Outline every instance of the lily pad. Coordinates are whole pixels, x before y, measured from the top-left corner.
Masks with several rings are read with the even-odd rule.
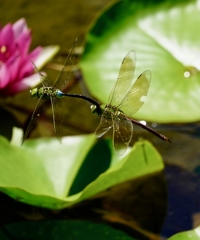
[[[55,139],[49,139],[27,140],[22,147],[13,146],[4,138],[0,136],[0,163],[1,167],[0,172],[0,190],[19,201],[38,206],[54,209],[61,209],[75,204],[89,198],[110,187],[120,183],[162,170],[163,166],[162,158],[153,146],[147,141],[137,142],[128,154],[120,158],[108,150],[112,141],[107,141],[102,146],[101,142],[96,143],[101,145],[101,152],[105,152],[102,157],[97,150],[93,151],[96,147],[95,143],[96,139],[94,134],[80,136],[64,137],[61,144]],[[88,157],[91,163],[89,168],[83,168],[81,174],[82,188],[79,186],[77,178],[83,165]],[[104,166],[96,167],[96,160]],[[89,173],[93,173],[93,177],[88,180]],[[95,153],[101,156],[98,160]],[[109,162],[106,167],[105,161]],[[93,172],[97,172],[95,176]]]
[[[168,240],[195,240],[200,239],[200,227],[198,227],[192,230],[187,231],[176,234],[169,238]]]
[[[95,21],[87,34],[85,50],[80,63],[86,84],[91,94],[103,103],[107,103],[109,95],[116,81],[121,63],[126,54],[131,50],[135,50],[137,57],[136,64],[135,79],[144,71],[149,69],[152,73],[152,79],[149,91],[145,103],[141,109],[136,113],[135,118],[163,123],[176,122],[185,122],[196,121],[200,119],[200,113],[199,109],[200,103],[200,57],[200,31],[197,23],[200,21],[200,9],[198,1],[190,1],[180,0],[172,1],[168,0],[162,1],[138,1],[127,0],[120,1],[106,8]]]

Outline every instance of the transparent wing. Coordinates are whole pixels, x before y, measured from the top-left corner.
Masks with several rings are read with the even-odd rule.
[[[47,87],[51,86],[51,83],[49,79],[39,71],[33,61],[31,61],[34,66],[35,70],[37,71],[40,76],[40,81],[43,86],[43,87]]]
[[[125,117],[114,115],[113,116],[113,123],[114,121],[113,127],[114,125],[113,134],[114,148],[115,150],[118,155],[123,155],[127,149],[132,138],[133,132],[133,125],[131,121]]]
[[[54,84],[53,83],[54,88],[56,88],[62,91],[66,86],[70,78],[72,72],[72,68],[74,64],[72,54],[77,42],[77,39],[76,39],[73,46],[68,55],[61,72],[59,74]]]
[[[144,102],[141,99],[142,96],[147,96],[147,93],[150,85],[151,79],[151,73],[148,69],[147,71],[144,71],[137,79],[133,85],[124,98],[119,108],[126,116],[131,117],[140,109]]]
[[[65,116],[63,112],[64,106],[63,107],[64,102],[62,98],[61,99],[57,98],[51,98],[52,109],[53,119],[53,123],[56,136],[59,142],[61,143],[61,138],[63,135],[63,128],[62,128],[64,120],[64,116]]]
[[[113,127],[113,122],[111,116],[111,115],[108,109],[105,109],[101,117],[100,123],[95,132],[95,133],[98,138],[104,135],[109,129]]]
[[[109,103],[114,106],[118,106],[120,104],[131,85],[134,75],[135,68],[136,58],[135,52],[132,50],[127,54],[123,60],[120,68],[118,77],[115,85],[111,92],[110,96],[109,97]]]
[[[42,96],[41,96],[38,101],[33,113],[31,117],[31,119],[26,130],[23,138],[23,142],[22,143],[24,142],[30,132],[37,123],[41,116],[45,110],[48,103],[48,100],[41,100]]]

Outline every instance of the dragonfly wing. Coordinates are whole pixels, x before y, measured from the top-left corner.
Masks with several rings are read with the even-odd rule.
[[[148,70],[146,70],[140,75],[134,83],[133,85],[124,98],[119,108],[126,116],[131,117],[140,109],[144,102],[141,99],[142,96],[147,96],[147,93],[150,85],[151,79],[151,72]]]
[[[23,142],[24,142],[30,132],[37,123],[44,111],[45,111],[47,103],[47,100],[42,100],[42,96],[41,96],[38,101],[34,111],[31,117],[31,119],[26,130],[23,138]]]
[[[99,138],[105,134],[109,129],[113,127],[113,122],[110,114],[109,111],[108,111],[105,109],[101,117],[100,123],[95,132],[96,136]],[[111,117],[108,117],[109,116]]]
[[[132,138],[133,132],[133,125],[131,121],[125,117],[114,115],[113,117],[114,127],[113,132],[114,148],[118,155],[123,155],[127,149]]]
[[[47,87],[51,86],[51,81],[44,75],[40,72],[39,71],[40,76],[40,80],[42,85],[44,86],[42,87]]]
[[[65,107],[63,106],[64,102],[62,98],[61,99],[57,98],[55,98],[51,97],[52,112],[53,118],[53,123],[56,136],[57,137],[59,142],[61,143],[61,138],[63,134],[63,128],[62,128],[65,116],[66,115],[62,112]]]
[[[35,70],[37,71],[40,76],[40,81],[44,88],[45,87],[51,86],[51,83],[49,79],[43,74],[39,71],[33,61],[31,61],[34,66]]]
[[[120,104],[124,97],[126,93],[130,87],[133,80],[135,68],[136,60],[136,55],[134,51],[133,50],[128,53],[127,54],[123,60],[120,68],[118,77],[115,85],[111,92],[111,93],[109,97],[109,103],[114,106],[118,106]]]
[[[59,74],[54,84],[53,83],[53,87],[58,89],[62,91],[66,86],[70,78],[72,72],[72,68],[74,64],[72,54],[77,42],[77,39],[76,39],[73,46],[68,55],[61,72]]]

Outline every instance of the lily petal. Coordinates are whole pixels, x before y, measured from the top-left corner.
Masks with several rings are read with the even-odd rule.
[[[23,79],[19,82],[15,84],[12,85],[9,90],[9,94],[14,94],[14,93],[23,91],[27,89],[29,89],[39,84],[40,82],[40,75],[37,73],[35,73],[30,76]]]
[[[10,78],[10,74],[6,65],[7,64],[1,64],[0,67],[0,90],[5,88],[5,87],[9,82]]]
[[[23,58],[26,54],[27,54],[31,43],[31,31],[30,30],[23,32],[16,40],[16,47],[20,49],[19,50]]]
[[[29,48],[31,43],[32,37],[31,30],[27,26],[26,20],[23,17],[13,24],[13,25],[9,23],[2,28],[0,28],[0,96],[5,97],[9,95],[13,95],[19,92],[31,87],[35,87],[40,81],[40,77],[38,73],[34,74],[34,67],[31,60],[37,65],[39,60],[39,68],[48,62],[57,52],[59,48],[58,46],[51,47],[47,50],[43,51],[43,47],[38,47],[29,53]]]
[[[11,56],[13,52],[15,47],[14,44],[14,37],[11,24],[7,24],[0,32],[0,46],[1,58],[0,60],[4,62]]]
[[[38,57],[41,52],[42,48],[41,47],[37,47],[36,49],[32,51],[29,55],[25,57],[21,63],[21,67],[20,69],[21,71],[19,73],[19,78],[21,79],[26,77],[34,72],[34,67],[31,61],[35,62],[35,61]]]
[[[25,31],[29,30],[27,26],[26,21],[24,18],[19,19],[17,22],[16,21],[13,25],[13,27],[14,37],[17,38],[22,34],[20,33],[27,32]]]

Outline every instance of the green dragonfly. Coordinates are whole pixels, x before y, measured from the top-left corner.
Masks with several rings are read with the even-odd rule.
[[[32,98],[38,98],[38,101],[34,110],[27,128],[24,135],[23,142],[24,142],[30,132],[37,123],[43,113],[46,109],[50,99],[52,109],[53,121],[54,130],[57,137],[61,143],[60,137],[62,133],[62,129],[61,127],[63,119],[63,113],[61,114],[58,112],[64,109],[63,102],[62,98],[66,96],[71,97],[81,98],[95,105],[98,110],[100,106],[99,103],[94,100],[82,95],[74,94],[63,93],[62,90],[65,89],[70,77],[71,71],[68,71],[69,65],[73,66],[72,55],[74,49],[76,45],[77,39],[76,39],[72,48],[65,62],[61,72],[59,74],[54,84],[52,85],[50,80],[45,76],[37,70],[36,66],[33,64],[40,75],[40,79],[41,81],[42,87],[30,90],[30,94]]]
[[[109,129],[113,128],[113,140],[114,148],[118,155],[123,155],[128,147],[133,135],[133,123],[138,125],[143,128],[152,133],[163,140],[170,142],[168,138],[145,125],[131,118],[141,108],[144,103],[141,98],[147,95],[151,80],[151,73],[148,69],[142,73],[132,85],[133,78],[135,69],[136,61],[136,54],[132,49],[125,57],[122,62],[118,77],[115,85],[110,94],[108,104],[100,106],[100,110],[94,105],[91,106],[91,111],[95,114],[101,116],[100,123],[95,132],[97,137],[103,136]]]

